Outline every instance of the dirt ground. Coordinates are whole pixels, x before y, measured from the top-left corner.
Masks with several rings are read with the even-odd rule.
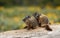
[[[57,36],[56,35],[58,35],[58,38],[59,38],[60,35],[60,24],[58,25],[57,24],[54,24],[54,25],[50,25],[51,28],[53,29],[53,31],[48,31],[43,28],[39,27],[37,29],[34,29],[34,30],[26,30],[26,29],[21,29],[21,30],[11,30],[11,31],[2,32],[0,33],[0,38],[57,38]],[[54,35],[55,35],[55,36]],[[55,37],[56,36],[56,37]]]

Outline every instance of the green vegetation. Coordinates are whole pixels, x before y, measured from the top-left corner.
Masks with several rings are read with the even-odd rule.
[[[25,25],[23,21],[22,20],[25,16],[30,15],[34,14],[33,13],[37,11],[37,12],[42,13],[48,16],[49,19],[52,24],[57,23],[55,24],[60,24],[60,0],[0,0],[0,33],[2,31],[13,30],[20,29],[24,28]]]
[[[0,31],[4,31],[11,30],[21,29],[24,28],[25,25],[23,21],[22,20],[25,16],[30,15],[31,15],[36,11],[40,13],[42,13],[48,16],[49,19],[52,24],[55,23],[60,23],[60,10],[52,9],[38,9],[39,7],[38,8],[34,7],[36,8],[32,7],[16,7],[18,8],[15,7],[13,8],[1,8],[0,13]]]
[[[44,8],[47,4],[54,7],[55,9],[56,6],[60,6],[60,0],[0,0],[0,6],[5,6],[6,7],[11,6],[9,7],[14,6],[41,6],[39,7]]]

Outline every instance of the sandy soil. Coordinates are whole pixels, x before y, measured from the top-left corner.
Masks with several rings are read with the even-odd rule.
[[[54,33],[55,36],[57,33],[60,33],[60,25],[58,25],[55,24],[50,26],[53,30],[54,31],[48,31],[43,28],[39,27],[37,29],[31,30],[22,29],[20,30],[14,30],[3,32],[0,33],[0,38],[48,38],[46,37],[52,38],[52,37]],[[50,36],[51,34],[52,36]],[[54,36],[53,38],[55,38]],[[59,36],[60,36],[60,35],[59,34]]]

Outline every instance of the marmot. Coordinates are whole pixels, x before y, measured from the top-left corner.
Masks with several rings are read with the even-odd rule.
[[[47,16],[43,14],[40,14],[36,12],[32,15],[35,17],[39,24],[39,27],[45,27],[46,30],[52,31],[52,30],[49,26],[49,21]]]
[[[38,23],[34,16],[26,16],[23,20],[26,24],[28,26],[24,27],[28,29],[28,30],[37,28],[38,24]]]

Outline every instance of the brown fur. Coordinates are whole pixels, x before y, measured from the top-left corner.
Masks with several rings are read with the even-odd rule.
[[[36,21],[35,17],[31,16],[31,17],[25,20],[25,22],[27,26],[25,28],[29,29],[27,30],[34,29],[38,26],[37,19]],[[24,17],[24,19],[25,19],[25,18]]]
[[[52,30],[49,26],[49,22],[48,17],[43,14],[36,13],[32,15],[36,18],[36,19],[40,25],[38,26],[43,27],[45,27],[46,30],[52,31]]]

